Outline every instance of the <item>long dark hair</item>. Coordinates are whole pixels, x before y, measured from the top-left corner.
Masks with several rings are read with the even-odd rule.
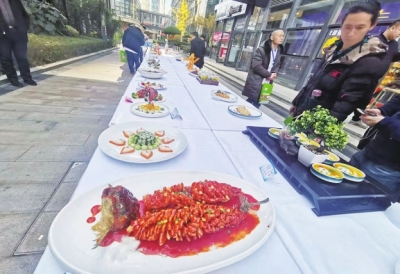
[[[367,0],[365,1],[360,1],[355,3],[348,11],[344,17],[342,22],[343,24],[345,20],[349,14],[355,14],[363,12],[372,15],[371,21],[371,25],[375,25],[377,22],[379,15],[380,15],[381,5],[378,1],[371,0]]]

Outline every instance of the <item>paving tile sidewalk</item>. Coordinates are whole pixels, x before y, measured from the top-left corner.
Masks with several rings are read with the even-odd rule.
[[[0,96],[0,265],[0,274],[14,273],[33,273],[47,244],[47,232],[54,217],[69,200],[95,149],[97,137],[105,129],[131,78],[128,69],[119,62],[119,53],[115,51],[105,55],[96,56],[35,76],[39,80],[37,88],[29,86],[12,91]],[[11,89],[9,85],[2,85],[0,90],[7,90]]]
[[[248,72],[238,71],[231,67],[227,67],[220,63],[214,62],[216,61],[209,58],[205,58],[206,67],[212,70],[216,71],[220,73],[225,77],[233,81],[242,86],[244,86]],[[275,83],[274,86],[274,98],[273,102],[286,109],[289,110],[292,101],[299,92]],[[347,123],[351,118],[351,114],[345,122],[345,129],[354,136],[350,138],[351,143],[358,144],[359,139],[362,137],[366,129],[361,128]]]

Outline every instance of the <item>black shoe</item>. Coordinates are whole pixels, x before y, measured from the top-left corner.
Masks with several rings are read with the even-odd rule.
[[[24,80],[25,83],[32,86],[37,86],[37,84],[34,80],[30,79],[26,80]]]
[[[17,80],[19,79],[9,79],[10,84],[16,87],[23,87],[23,85]]]

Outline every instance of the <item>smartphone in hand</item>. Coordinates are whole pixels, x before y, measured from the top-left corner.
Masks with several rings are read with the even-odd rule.
[[[373,116],[377,116],[377,114],[368,112],[367,110],[362,110],[364,109],[357,108],[357,110],[360,114],[364,115]]]

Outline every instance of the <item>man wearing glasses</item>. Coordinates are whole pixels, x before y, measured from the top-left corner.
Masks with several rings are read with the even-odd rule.
[[[397,40],[400,36],[400,20],[396,20],[389,26],[385,32],[381,33],[379,37],[382,42],[388,46],[387,54],[392,55],[393,62],[394,61],[398,61],[400,55],[396,54],[399,52],[399,45],[397,41]],[[350,124],[364,128],[365,128],[369,127],[363,123],[360,118],[360,113],[356,110],[355,112],[354,110],[354,115],[349,123]],[[366,98],[364,105],[360,105],[359,108],[363,109],[367,108],[366,107],[370,102],[371,98]]]

